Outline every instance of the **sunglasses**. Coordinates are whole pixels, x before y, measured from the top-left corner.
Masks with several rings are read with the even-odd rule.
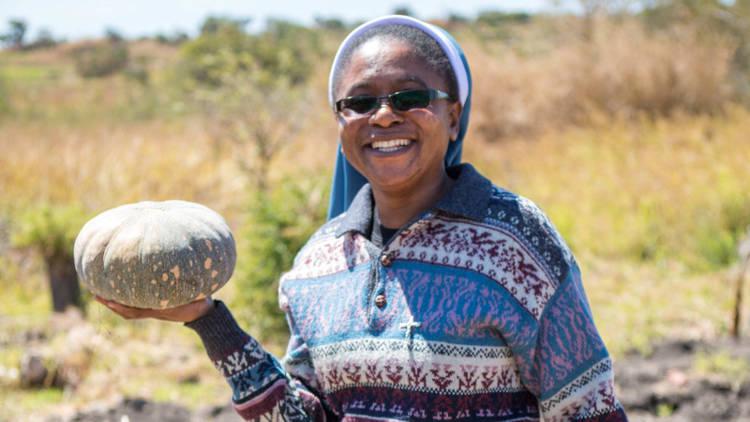
[[[347,111],[353,112],[359,114],[365,114],[370,112],[377,108],[381,105],[383,100],[387,101],[391,108],[398,111],[407,111],[416,108],[426,108],[433,99],[451,99],[450,95],[442,91],[435,89],[417,89],[400,91],[382,96],[377,96],[365,95],[348,97],[338,100],[335,104],[337,112],[341,113]]]

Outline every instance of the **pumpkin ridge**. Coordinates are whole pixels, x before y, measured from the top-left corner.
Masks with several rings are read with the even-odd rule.
[[[133,215],[126,218],[126,219],[119,223],[118,227],[111,233],[106,243],[106,245],[102,253],[102,259],[103,269],[106,277],[107,265],[108,261],[107,257],[110,251],[110,247],[115,242],[113,242],[119,234],[121,232],[127,227],[127,223],[132,223],[135,219],[136,221],[141,217],[137,215]]]

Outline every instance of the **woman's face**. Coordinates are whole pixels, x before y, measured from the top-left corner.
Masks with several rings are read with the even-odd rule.
[[[386,101],[372,112],[361,115],[338,115],[340,137],[344,154],[348,160],[368,181],[375,190],[387,191],[400,194],[408,194],[433,181],[441,180],[444,175],[444,157],[449,143],[457,138],[460,114],[460,103],[442,99],[432,101],[428,107],[401,111],[395,110]],[[389,39],[374,38],[361,45],[356,51],[342,74],[336,99],[359,95],[381,96],[404,90],[433,88],[448,92],[447,83],[421,59],[413,53],[413,49],[409,44]]]

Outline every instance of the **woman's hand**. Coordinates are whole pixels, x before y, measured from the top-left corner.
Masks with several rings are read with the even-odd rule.
[[[195,321],[210,312],[214,307],[213,300],[209,297],[176,307],[165,309],[152,309],[136,308],[127,306],[95,296],[95,299],[117,314],[124,318],[129,320],[133,319],[152,318],[168,321],[181,322],[185,323]]]

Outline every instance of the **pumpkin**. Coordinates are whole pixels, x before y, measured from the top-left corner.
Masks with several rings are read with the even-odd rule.
[[[172,200],[161,202],[149,201],[124,205],[103,212],[86,223],[77,236],[74,247],[75,267],[82,284],[96,296],[132,307],[158,309],[174,307],[206,297],[224,285],[232,275],[236,260],[236,251],[233,236],[224,219],[217,213],[202,205],[184,201]]]

